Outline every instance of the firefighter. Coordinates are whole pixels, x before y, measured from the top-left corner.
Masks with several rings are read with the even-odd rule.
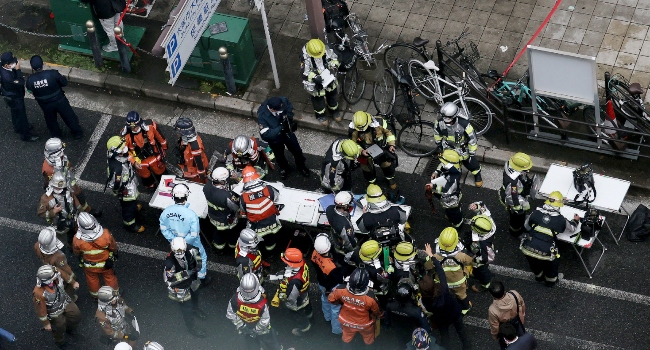
[[[385,317],[382,323],[385,327],[390,327],[395,316],[397,316],[398,321],[407,319],[413,321],[418,324],[418,327],[424,328],[427,332],[431,332],[431,328],[424,312],[418,304],[414,284],[409,280],[404,280],[396,286],[395,297],[386,304],[385,311]]]
[[[348,133],[349,138],[356,142],[362,149],[361,154],[358,158],[365,179],[371,184],[376,183],[376,175],[375,164],[378,163],[390,187],[389,200],[400,205],[404,202],[404,197],[400,196],[395,176],[396,168],[398,165],[398,159],[395,146],[396,138],[389,128],[386,120],[379,116],[372,116],[368,113],[364,111],[356,111],[353,117],[353,121],[349,124]],[[368,149],[375,144],[379,146],[384,152],[375,159],[368,153]]]
[[[463,222],[463,215],[460,202],[462,198],[460,183],[461,172],[460,167],[460,157],[455,150],[445,150],[439,156],[440,163],[435,171],[431,174],[431,183],[425,185],[425,195],[432,206],[432,211],[434,210],[432,198],[434,195],[438,198],[445,212],[445,216],[452,226],[457,228],[461,226]]]
[[[14,132],[21,134],[21,140],[28,142],[34,142],[40,139],[38,136],[32,134],[31,130],[33,129],[28,120],[24,101],[25,91],[25,81],[17,58],[13,56],[12,52],[4,52],[0,57],[0,93],[3,97],[5,103],[10,110]]]
[[[533,163],[529,155],[519,152],[513,155],[504,165],[503,181],[503,185],[499,192],[500,201],[506,208],[509,213],[509,232],[516,237],[522,233],[527,212],[531,211],[530,200],[531,188],[533,184],[533,177],[530,173]]]
[[[352,172],[359,156],[362,150],[360,146],[356,144],[353,140],[347,139],[337,139],[332,144],[327,151],[321,167],[321,187],[327,192],[351,191],[352,183]]]
[[[129,160],[135,167],[138,174],[142,180],[142,185],[148,188],[155,188],[159,180],[159,176],[166,172],[166,167],[164,159],[166,155],[166,151],[168,147],[167,142],[157,128],[157,124],[152,119],[142,120],[137,111],[129,111],[126,117],[126,124],[121,131],[121,136],[125,138],[126,144],[129,149]]]
[[[68,186],[68,182],[62,172],[55,172],[52,176],[46,191],[40,198],[37,213],[39,217],[45,218],[48,225],[53,225],[56,229],[57,234],[70,248],[73,238],[76,228],[74,224],[74,218],[83,207],[79,200]]]
[[[268,302],[262,286],[256,275],[252,273],[248,273],[242,276],[237,292],[233,295],[228,304],[226,317],[236,326],[238,333],[244,337],[247,349],[260,349],[260,347],[270,350],[281,350],[282,346],[278,340],[276,331],[271,326]]]
[[[207,254],[200,238],[200,229],[198,216],[194,211],[189,208],[187,201],[190,192],[188,186],[183,183],[177,183],[172,190],[172,196],[175,204],[166,208],[161,214],[159,220],[161,234],[170,242],[176,237],[182,237],[190,245],[198,249],[200,253],[203,263],[200,270],[197,275],[201,285],[207,286],[211,282],[211,278],[207,276]]]
[[[560,209],[564,204],[564,199],[562,193],[558,191],[552,191],[543,206],[536,208],[526,220],[524,227],[529,233],[522,238],[520,249],[527,259],[537,282],[544,282],[549,287],[554,287],[558,279],[559,260],[560,256],[559,249],[556,236],[563,232],[567,232],[573,233],[577,231],[577,227],[580,220],[580,215],[574,214],[573,220],[569,220],[562,216]]]
[[[393,252],[393,258],[394,270],[391,276],[392,281],[397,285],[401,281],[405,279],[409,281],[414,287],[421,276],[421,269],[424,265],[424,260],[426,259],[426,255],[422,250],[417,250],[411,242],[403,241],[397,244]]]
[[[395,232],[401,231],[398,225],[406,225],[407,213],[400,206],[394,206],[389,202],[379,186],[371,184],[367,187],[366,198],[368,204],[360,218],[356,222],[359,231],[366,234],[374,232],[381,228],[389,228]]]
[[[430,258],[434,258],[439,261],[445,272],[448,287],[453,291],[462,307],[462,313],[465,314],[471,309],[472,305],[467,296],[467,272],[465,268],[472,266],[473,260],[469,255],[463,252],[464,248],[463,244],[459,242],[457,229],[450,227],[446,227],[441,233],[438,239],[436,239],[436,254],[433,253],[430,245],[426,245],[426,253]],[[424,267],[428,270],[433,270],[434,266],[431,261],[427,261]],[[439,283],[440,279],[436,277],[435,282]]]
[[[496,250],[493,243],[496,230],[496,225],[492,217],[490,212],[482,202],[475,202],[470,205],[469,210],[477,214],[470,220],[471,234],[472,238],[471,241],[470,250],[474,257],[476,265],[473,269],[472,276],[480,283],[472,285],[473,292],[484,292],[489,288],[492,278],[492,274],[489,268],[489,264],[493,262],[495,258]]]
[[[122,297],[120,297],[118,291],[108,286],[102,286],[98,292],[98,306],[95,315],[95,319],[102,331],[101,343],[113,345],[122,342],[126,342],[131,346],[135,346],[140,334],[139,330],[135,329],[133,323],[135,318],[133,309],[127,305]]]
[[[77,218],[78,230],[73,241],[73,253],[79,257],[80,261],[83,265],[88,289],[92,297],[97,301],[98,293],[100,286],[100,275],[103,277],[104,283],[119,292],[118,280],[114,273],[113,266],[118,257],[118,250],[116,241],[108,229],[103,228],[99,222],[90,214],[81,212]]]
[[[208,334],[201,328],[196,326],[194,318],[207,319],[206,315],[199,307],[198,293],[195,292],[199,287],[200,283],[197,279],[197,274],[205,263],[200,254],[197,248],[187,244],[184,238],[180,237],[176,237],[171,240],[171,252],[168,254],[164,263],[164,280],[167,285],[169,298],[179,303],[184,323],[189,333],[199,338],[204,338]]]
[[[163,346],[157,342],[153,341],[146,341],[144,345],[143,350],[165,350]]]
[[[275,234],[280,230],[282,226],[278,218],[279,211],[275,204],[279,197],[279,192],[273,187],[261,180],[260,177],[252,166],[247,166],[243,172],[243,191],[240,197],[240,206],[242,213],[246,214],[249,227],[256,232],[258,236],[264,238],[265,248],[268,252],[274,249],[276,245],[276,241]]]
[[[441,119],[437,120],[434,129],[434,138],[440,152],[450,149],[456,151],[459,155],[463,164],[474,176],[476,187],[482,187],[483,183],[481,175],[481,167],[476,156],[476,152],[478,148],[477,136],[472,125],[470,124],[469,120],[463,117],[459,119],[459,110],[457,105],[452,102],[446,102],[440,109]]]
[[[338,318],[340,310],[340,305],[330,303],[327,297],[337,286],[343,282],[346,265],[343,256],[335,251],[332,252],[330,238],[326,233],[319,233],[314,240],[314,250],[311,256],[311,260],[316,267],[318,286],[321,292],[321,305],[325,320],[331,324],[332,333],[339,335],[343,333]]]
[[[336,250],[344,254],[352,252],[357,246],[357,239],[355,235],[355,230],[351,220],[351,211],[356,209],[353,206],[353,196],[351,192],[346,191],[342,191],[337,193],[334,199],[334,205],[328,206],[326,209],[326,216],[331,229]]]
[[[243,135],[238,135],[230,142],[229,146],[230,152],[226,158],[226,167],[231,173],[233,177],[240,181],[242,177],[242,170],[248,165],[252,165],[263,179],[267,173],[267,166],[265,166],[264,159],[260,159],[266,155],[260,152],[260,147],[256,138]]]
[[[375,240],[372,239],[365,242],[357,249],[352,253],[349,262],[358,268],[362,268],[368,271],[370,280],[372,281],[372,288],[376,295],[386,295],[390,284],[391,274],[394,270],[389,258],[388,250],[384,250],[382,246]]]
[[[303,318],[301,327],[294,328],[291,333],[299,337],[311,329],[313,317],[313,309],[309,299],[309,291],[310,280],[309,269],[304,260],[302,252],[296,248],[288,248],[281,255],[281,259],[286,265],[283,273],[269,276],[269,280],[281,280],[276,295],[278,302],[274,296],[273,306],[279,306],[279,301],[283,302],[286,308],[295,312],[302,314]]]
[[[128,148],[124,139],[119,136],[112,136],[107,143],[107,160],[108,164],[107,169],[108,177],[106,183],[106,187],[112,189],[112,193],[120,200],[122,220],[122,225],[132,232],[139,233],[144,231],[145,227],[137,222],[136,217],[138,212],[142,209],[142,205],[137,202],[138,194],[136,173],[128,158]]]
[[[51,138],[46,141],[44,149],[44,159],[42,167],[42,174],[44,178],[43,188],[46,189],[54,173],[58,171],[62,173],[68,182],[68,186],[74,194],[79,199],[81,206],[81,210],[90,212],[92,214],[97,217],[101,217],[102,212],[89,207],[85,195],[82,190],[77,184],[77,180],[74,173],[74,169],[67,156],[65,153],[65,145],[60,138]]]
[[[217,251],[219,255],[223,254],[227,243],[230,248],[235,248],[237,236],[232,230],[237,226],[240,213],[239,200],[239,196],[231,190],[228,180],[231,176],[231,171],[223,167],[215,167],[210,175],[211,179],[202,189],[208,204],[208,217],[211,223],[214,227],[212,238],[212,245]]]
[[[43,60],[39,55],[33,55],[30,60],[30,64],[32,69],[32,73],[28,78],[26,84],[27,90],[31,92],[42,110],[47,127],[52,137],[62,137],[62,131],[58,123],[57,114],[60,115],[62,120],[70,129],[75,140],[83,138],[84,133],[79,123],[78,117],[70,105],[63,89],[68,84],[68,80],[55,69],[51,69],[43,70]]]
[[[330,293],[328,297],[329,302],[342,305],[339,315],[339,321],[342,327],[342,341],[349,344],[353,339],[356,333],[360,333],[366,345],[372,345],[375,339],[375,324],[379,318],[383,317],[383,313],[380,309],[378,303],[369,287],[370,280],[368,271],[362,268],[357,268],[351,274],[346,285],[341,284]]]
[[[34,250],[36,255],[43,264],[47,264],[56,267],[62,279],[64,286],[66,292],[75,303],[78,298],[75,292],[79,289],[79,284],[76,280],[76,276],[69,264],[65,255],[61,250],[64,246],[62,242],[56,237],[56,230],[52,227],[46,227],[40,231],[38,240],[34,246]]]
[[[338,84],[336,79],[331,80],[331,75],[336,75],[336,71],[340,64],[337,56],[332,49],[326,46],[324,42],[319,39],[311,39],[305,45],[302,50],[301,59],[301,65],[303,84],[304,88],[310,95],[316,118],[322,125],[327,126],[329,122],[326,116],[326,112],[329,108],[331,118],[338,122],[342,122],[342,117],[339,111],[338,98]]]
[[[186,117],[179,117],[175,125],[175,129],[179,135],[177,153],[178,151],[178,167],[182,170],[184,179],[199,183],[206,183],[207,179],[208,160],[205,151],[201,137],[197,133],[192,121]]]
[[[67,349],[66,333],[74,335],[81,318],[80,312],[77,306],[64,290],[62,278],[56,268],[51,265],[42,265],[38,270],[36,275],[37,279],[37,283],[33,291],[33,304],[37,315],[43,326],[44,330],[51,332],[58,348],[63,349]]]
[[[241,231],[235,249],[235,263],[237,267],[237,276],[240,278],[247,273],[253,273],[258,277],[259,281],[263,281],[264,273],[264,268],[270,266],[269,264],[262,260],[262,256],[260,251],[257,247],[260,241],[265,240],[259,237],[252,229],[246,228]]]

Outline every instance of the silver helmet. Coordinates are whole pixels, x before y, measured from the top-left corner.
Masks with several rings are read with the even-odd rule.
[[[164,350],[164,347],[158,343],[156,342],[151,341],[147,341],[144,346],[143,350]]]
[[[77,217],[78,230],[81,234],[83,240],[84,237],[85,239],[94,240],[101,236],[103,232],[103,228],[101,225],[93,215],[86,212],[80,212]]]
[[[105,303],[109,303],[113,301],[119,296],[119,292],[111,287],[109,286],[103,286],[98,290],[97,295],[99,301]]]
[[[51,138],[46,141],[44,149],[44,155],[47,160],[50,164],[55,164],[63,155],[65,149],[65,145],[60,138]]]
[[[447,124],[451,124],[456,116],[457,116],[458,111],[458,107],[455,103],[451,102],[447,102],[443,104],[444,105],[440,108],[440,112],[443,118],[443,121]]]
[[[239,135],[234,138],[232,145],[232,153],[236,154],[236,155],[240,156],[251,151],[253,147],[253,143],[249,137],[243,135]]]
[[[52,283],[57,276],[58,278],[58,273],[55,267],[51,265],[47,264],[38,268],[37,273],[37,280],[40,286],[45,285]]]
[[[247,249],[256,248],[260,241],[263,241],[263,238],[259,237],[255,231],[249,228],[244,228],[240,233],[239,237],[238,242],[241,248]]]
[[[251,273],[247,273],[242,277],[240,281],[240,285],[237,290],[239,296],[242,300],[247,301],[255,300],[262,293],[262,289],[258,278],[255,274]]]
[[[61,172],[59,171],[55,171],[50,180],[49,185],[55,193],[62,193],[67,186],[67,183],[65,175]]]
[[[54,227],[46,227],[40,231],[38,239],[40,251],[45,254],[53,254],[58,250],[64,247],[63,243],[56,237],[56,231]]]

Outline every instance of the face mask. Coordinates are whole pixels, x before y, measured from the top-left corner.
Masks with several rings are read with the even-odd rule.
[[[174,254],[177,259],[183,259],[185,256],[185,252],[183,251],[177,251],[179,252],[175,252]]]
[[[13,64],[10,64],[8,68],[10,69],[14,69],[16,67],[16,63],[11,63]]]
[[[448,125],[452,125],[454,122],[454,118],[445,118],[447,117],[443,118],[444,123]]]
[[[64,189],[62,188],[54,188],[53,191],[54,193],[59,194],[63,193]]]

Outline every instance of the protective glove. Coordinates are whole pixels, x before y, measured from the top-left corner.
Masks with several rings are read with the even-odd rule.
[[[138,332],[132,332],[134,333],[126,334],[124,337],[125,340],[131,340],[135,341],[139,339],[140,335]]]
[[[239,334],[248,335],[250,335],[252,332],[254,330],[245,323],[242,324],[242,325],[237,328]]]
[[[114,251],[116,252],[113,252],[113,261],[117,262],[116,261],[118,260],[119,256],[119,255],[118,251]]]
[[[319,75],[315,77],[314,76],[313,81],[314,83],[322,85],[323,81],[323,78]]]

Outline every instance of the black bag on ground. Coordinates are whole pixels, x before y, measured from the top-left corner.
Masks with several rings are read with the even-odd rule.
[[[646,207],[644,205],[640,204],[632,214],[629,220],[625,229],[627,240],[634,242],[638,242],[645,241],[650,235],[650,210]]]

